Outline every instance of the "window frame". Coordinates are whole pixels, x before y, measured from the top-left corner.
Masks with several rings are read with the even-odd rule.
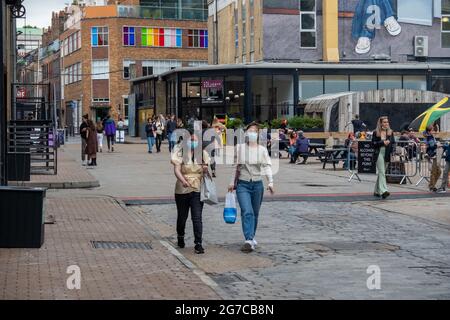
[[[141,47],[148,48],[183,48],[183,29],[181,28],[153,27],[141,27]],[[167,46],[165,41],[167,37],[175,37],[174,46]],[[158,38],[157,45],[154,44],[148,45],[149,41],[149,36],[151,36],[151,39],[155,39],[156,35]],[[164,39],[164,45],[160,45],[160,40],[162,36]],[[165,32],[170,30],[172,32],[173,30],[173,34],[168,34]],[[159,30],[155,34],[155,29]],[[163,33],[160,31],[163,30]]]
[[[91,65],[91,76],[92,80],[109,80],[110,78],[110,64],[108,59],[93,59]],[[103,66],[97,66],[97,68],[102,68],[102,70],[100,71],[96,71],[96,66],[93,64],[97,63],[101,63],[99,62],[103,62],[106,64]],[[104,68],[107,71],[103,71]]]
[[[299,1],[299,6],[300,26],[300,35],[299,33],[300,39],[300,48],[303,49],[309,49],[313,50],[317,49],[317,0],[314,0],[314,11],[302,11],[301,5],[301,1]],[[302,33],[307,33],[305,32],[314,33],[315,35],[315,41],[314,46],[309,46],[307,47],[302,45]],[[314,17],[314,29],[303,29],[302,24],[303,19],[303,15],[311,15],[311,13]]]
[[[444,35],[447,35],[449,38],[450,36],[450,30],[444,30],[444,19],[448,19],[449,21],[449,22],[446,23],[450,23],[450,11],[448,13],[444,13],[444,6],[443,4],[441,7],[441,40],[441,48],[446,49],[450,49],[450,45],[448,46],[444,46]],[[445,0],[442,0],[442,5],[443,3],[443,1]],[[450,39],[449,42],[450,43]]]
[[[132,26],[123,26],[122,29],[122,45],[126,47],[135,47],[136,45],[136,27]],[[127,35],[129,44],[126,44],[125,41],[125,35]],[[130,44],[130,37],[133,36],[133,44]],[[125,28],[128,28],[128,31],[125,31]],[[133,31],[130,30],[132,29]]]
[[[207,29],[188,29],[188,48],[203,49],[208,49],[208,43],[209,45],[208,38],[209,34]],[[204,46],[201,46],[202,41],[202,37],[203,39]],[[201,34],[203,31],[203,35]],[[195,44],[197,41],[197,45]]]
[[[109,45],[109,27],[107,26],[95,26],[91,27],[91,46],[94,47],[108,47]],[[102,40],[102,44],[99,44],[100,36],[103,36]],[[96,42],[95,44],[94,38],[95,36]],[[95,33],[94,31],[95,28]]]

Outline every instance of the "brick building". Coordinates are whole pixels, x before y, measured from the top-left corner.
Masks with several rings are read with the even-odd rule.
[[[207,8],[206,0],[189,1],[188,5],[183,0],[165,1],[133,0],[135,1],[109,1],[107,6],[72,6],[67,9],[69,16],[65,24],[64,31],[60,37],[62,50],[63,96],[63,108],[65,108],[65,123],[69,126],[78,127],[82,114],[89,114],[92,119],[99,121],[110,111],[115,120],[122,116],[127,124],[129,117],[133,118],[137,116],[144,118],[154,114],[158,101],[149,99],[140,105],[135,114],[130,115],[128,110],[130,86],[129,81],[130,77],[139,77],[162,73],[171,69],[184,66],[195,66],[207,64],[208,55]],[[143,90],[142,95],[149,94]]]

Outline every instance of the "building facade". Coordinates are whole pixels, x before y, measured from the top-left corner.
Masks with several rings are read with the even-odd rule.
[[[207,6],[205,0],[189,1],[143,1],[111,1],[105,6],[72,6],[68,8],[69,14],[64,31],[60,38],[61,46],[63,85],[63,109],[65,109],[65,123],[77,130],[82,114],[89,114],[92,119],[98,121],[103,119],[109,112],[116,120],[121,116],[127,125],[129,121],[129,78],[160,74],[174,68],[186,66],[195,66],[207,64],[208,33],[207,28]],[[158,100],[144,99],[139,108],[138,116],[144,119],[154,114]],[[165,104],[164,100],[158,103]],[[149,94],[142,92],[143,96]]]

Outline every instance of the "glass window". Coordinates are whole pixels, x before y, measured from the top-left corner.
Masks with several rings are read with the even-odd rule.
[[[423,25],[432,26],[433,12],[433,4],[431,0],[397,0],[397,7],[398,21],[408,23]]]
[[[93,47],[104,46],[108,46],[109,40],[109,31],[108,27],[92,27],[91,30],[91,44]]]
[[[303,100],[321,95],[324,93],[323,90],[323,76],[321,75],[301,75],[300,77],[299,88],[299,96],[300,100]]]
[[[126,46],[135,46],[135,28],[133,27],[123,27],[123,45]]]
[[[245,91],[245,82],[243,76],[227,76],[225,79],[225,90],[226,90],[225,94],[226,112],[230,117],[234,117],[242,119],[244,118]]]
[[[157,47],[182,47],[182,29],[162,28],[142,28],[141,37],[141,42],[142,46]]]
[[[427,89],[427,85],[426,76],[404,76],[403,79],[403,88],[406,89],[419,90],[426,91]]]
[[[383,89],[402,89],[402,77],[400,76],[389,75],[385,76],[384,75],[378,77],[378,87],[380,90]]]
[[[301,48],[316,48],[316,31],[317,33],[316,26],[316,0],[300,0],[300,44]]]
[[[376,76],[364,75],[354,75],[350,76],[350,91],[358,91],[363,92],[373,90],[377,90],[377,78]]]
[[[188,30],[188,47],[195,48],[208,48],[208,31],[206,30]]]
[[[442,0],[442,4],[441,11],[442,9],[441,27],[442,31],[441,38],[442,36],[441,43],[442,48],[450,48],[450,0]]]
[[[123,63],[123,78],[125,79],[129,79],[130,77],[130,65],[135,63],[135,61],[129,60],[124,60]]]
[[[168,71],[174,68],[178,68],[182,66],[182,65],[181,61],[175,60],[147,60],[142,62],[143,71],[143,75],[145,76],[153,74],[160,74]],[[145,72],[147,69],[147,75]]]
[[[325,93],[336,93],[345,92],[349,91],[348,82],[348,76],[346,75],[342,76],[338,75],[326,75],[325,78]]]
[[[93,60],[92,63],[92,79],[109,79],[109,60]]]
[[[450,76],[433,76],[432,79],[432,91],[445,93],[450,94]]]

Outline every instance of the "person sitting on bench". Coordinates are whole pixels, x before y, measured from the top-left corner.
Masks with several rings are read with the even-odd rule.
[[[298,131],[297,136],[298,134],[298,137],[296,143],[296,148],[294,152],[294,163],[299,164],[306,164],[306,162],[309,156],[309,152],[310,140],[305,137],[303,131]],[[299,155],[303,158],[303,162],[297,162]]]

